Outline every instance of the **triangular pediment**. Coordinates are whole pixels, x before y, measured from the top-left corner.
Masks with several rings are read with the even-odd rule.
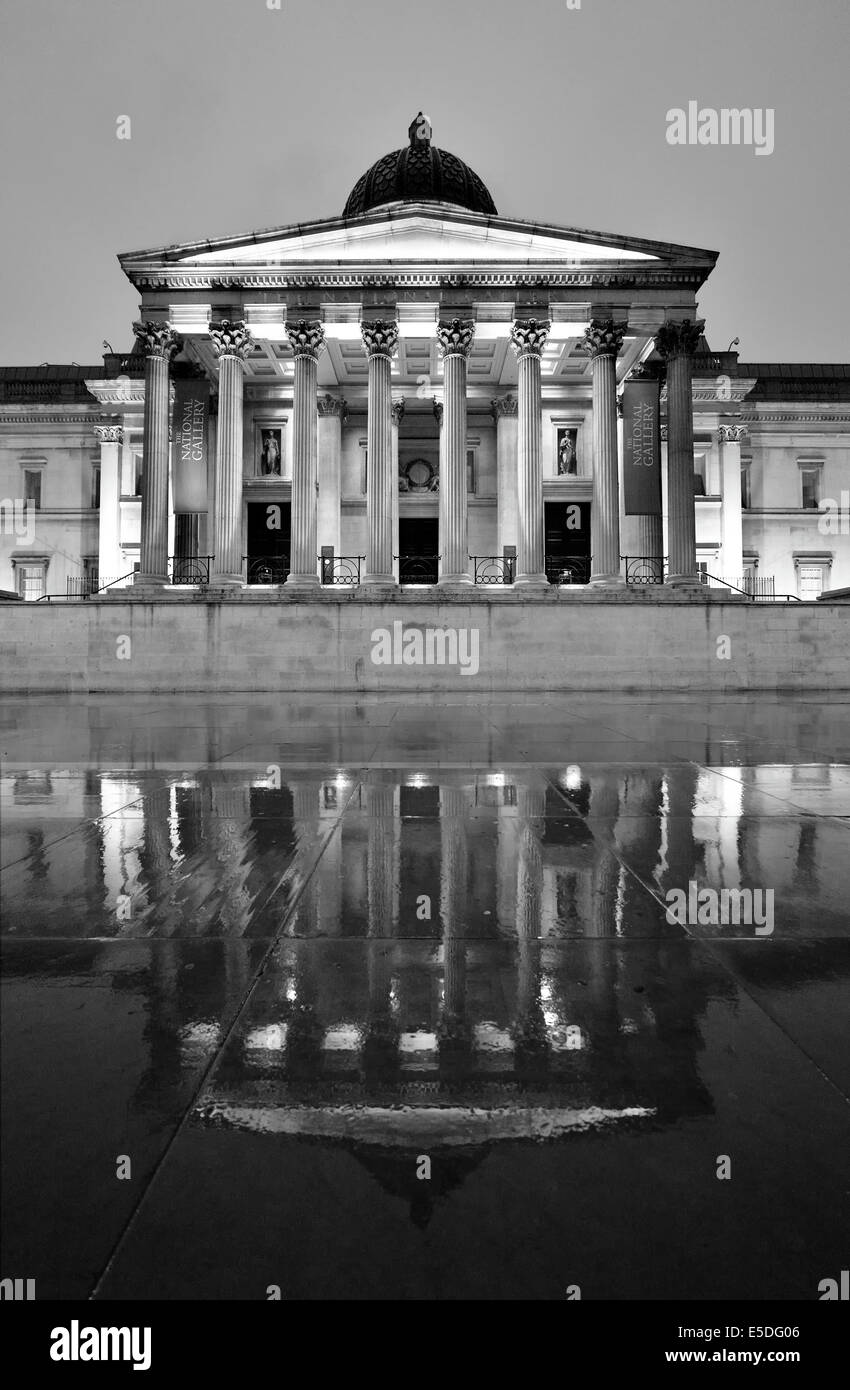
[[[544,268],[627,267],[631,270],[704,265],[707,274],[716,257],[713,252],[664,243],[465,212],[438,204],[394,204],[353,220],[332,219],[257,232],[243,236],[155,249],[121,256],[122,267],[132,280],[156,270],[173,274],[227,274],[229,279],[277,269],[284,273],[335,267],[457,267]]]

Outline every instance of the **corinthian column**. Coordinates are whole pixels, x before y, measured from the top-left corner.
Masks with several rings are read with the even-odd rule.
[[[393,476],[392,428],[391,361],[397,347],[398,325],[393,321],[377,320],[360,324],[364,346],[368,359],[367,489],[367,551],[366,570],[362,582],[367,585],[394,586],[392,521],[393,515],[392,487],[397,487],[397,478]]]
[[[741,487],[741,442],[746,436],[746,427],[738,424],[723,424],[719,429],[721,492],[721,554],[720,575],[726,578],[743,575],[742,492]]]
[[[466,408],[467,362],[474,336],[474,322],[467,320],[454,319],[440,321],[437,336],[443,358],[444,380],[443,456],[440,483],[440,551],[442,556],[439,583],[443,586],[467,585],[472,583],[469,567],[466,461],[467,447],[467,419]]]
[[[251,335],[244,322],[222,321],[210,324],[210,336],[219,364],[219,408],[218,412],[213,529],[214,561],[212,583],[216,585],[240,585],[242,581],[241,535],[242,528],[243,414],[243,362],[252,345]]]
[[[168,503],[169,469],[169,361],[179,343],[169,323],[138,322],[133,325],[135,336],[141,340],[146,354],[141,519],[140,567],[134,582],[141,585],[164,586],[168,581]]]
[[[618,440],[616,385],[616,360],[621,348],[627,324],[609,319],[593,319],[585,334],[585,349],[592,357],[593,498],[591,512],[591,585],[616,586],[622,584],[620,561]]]
[[[327,394],[318,397],[318,509],[317,540],[320,554],[323,547],[332,545],[335,557],[340,553],[341,442],[342,438],[342,425],[346,410],[345,401]]]
[[[698,585],[696,561],[692,389],[692,358],[704,327],[704,321],[667,322],[658,333],[655,345],[667,362],[668,490],[668,583],[674,585]]]
[[[287,325],[287,333],[294,355],[293,453],[291,507],[292,540],[290,573],[285,583],[288,588],[311,589],[319,587],[317,546],[318,430],[317,399],[317,363],[325,342],[321,324],[316,321],[298,320]]]
[[[518,405],[516,396],[510,394],[492,400],[492,410],[496,423],[497,489],[497,553],[502,557],[506,546],[516,547],[517,539],[517,449]]]
[[[121,425],[94,425],[94,433],[100,444],[100,488],[98,566],[99,583],[103,583],[110,579],[120,577],[124,566],[120,544],[120,456],[123,439],[123,429]]]
[[[517,356],[518,372],[518,438],[517,479],[518,522],[516,585],[546,585],[544,550],[544,516],[541,465],[542,439],[541,354],[547,340],[550,326],[548,321],[525,319],[514,321],[511,332],[511,342]]]
[[[406,409],[403,396],[398,395],[393,398],[392,409],[392,553],[393,557],[398,556],[399,544],[399,440],[400,426]],[[393,577],[398,581],[400,562],[399,558],[393,558]]]

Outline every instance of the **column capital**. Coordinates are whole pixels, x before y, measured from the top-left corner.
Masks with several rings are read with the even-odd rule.
[[[394,425],[398,427],[405,414],[405,404],[404,399],[398,398],[394,398],[392,402],[391,413]]]
[[[530,319],[514,319],[511,329],[510,340],[518,359],[527,356],[540,358],[548,337],[551,325],[549,320]]]
[[[665,364],[661,362],[646,362],[638,362],[628,373],[627,381],[662,381],[665,375]]]
[[[739,443],[747,437],[748,433],[748,427],[744,424],[727,424],[719,426],[719,438],[722,443]]]
[[[93,427],[94,433],[101,444],[108,443],[123,443],[123,425],[108,424],[110,425],[96,425]]]
[[[243,361],[253,344],[253,338],[244,321],[232,321],[225,319],[209,324],[209,334],[217,358],[234,357]]]
[[[333,396],[329,393],[317,396],[317,409],[319,417],[339,417],[344,420],[347,411],[346,403],[343,399]]]
[[[656,347],[666,361],[679,356],[692,356],[695,352],[705,326],[705,320],[693,321],[686,319],[681,321],[669,321],[664,324],[656,336]]]
[[[287,336],[295,358],[305,357],[317,362],[325,345],[325,337],[321,321],[301,319],[289,321],[285,324]]]
[[[473,320],[456,318],[450,319],[441,319],[437,327],[437,338],[443,357],[457,355],[467,358],[471,350],[474,338],[475,324]]]
[[[491,402],[491,412],[493,416],[497,420],[502,417],[516,417],[518,413],[518,401],[516,396],[510,393],[504,396],[493,398]]]
[[[610,356],[616,358],[622,347],[624,337],[628,327],[627,322],[608,319],[594,318],[585,330],[585,337],[582,347],[592,358]]]
[[[361,332],[365,351],[369,358],[385,357],[391,359],[395,355],[398,341],[398,323],[394,321],[377,319],[370,321],[361,321]]]
[[[661,442],[668,442],[668,428],[667,424],[662,424],[660,427],[660,438]]]
[[[138,321],[133,323],[133,329],[136,339],[141,341],[146,357],[162,359],[168,361],[181,344],[170,324],[166,322],[146,321]]]

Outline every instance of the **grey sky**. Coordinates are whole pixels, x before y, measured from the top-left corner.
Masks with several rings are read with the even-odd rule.
[[[433,121],[435,143],[461,156],[483,177],[501,214],[714,248],[721,256],[700,301],[711,345],[722,349],[737,335],[747,360],[850,361],[850,276],[848,272],[850,3],[838,0],[582,0],[578,12],[555,0],[283,0],[279,12],[256,0],[1,0],[0,97],[3,273],[0,364],[99,360],[104,337],[119,351],[129,346],[138,300],[115,261],[118,252],[339,214],[356,177],[378,156],[405,143],[408,122],[421,106]],[[693,100],[706,107],[774,107],[775,152],[761,158],[748,148],[667,145],[666,112]],[[132,119],[132,140],[116,139],[116,118]]]

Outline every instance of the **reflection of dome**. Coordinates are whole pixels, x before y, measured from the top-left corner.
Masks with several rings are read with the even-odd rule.
[[[490,194],[482,180],[457,156],[432,146],[430,121],[420,112],[409,127],[409,146],[392,152],[379,159],[355,184],[343,211],[343,218],[354,217],[376,207],[397,201],[440,201],[488,215],[496,215],[496,209]]]

